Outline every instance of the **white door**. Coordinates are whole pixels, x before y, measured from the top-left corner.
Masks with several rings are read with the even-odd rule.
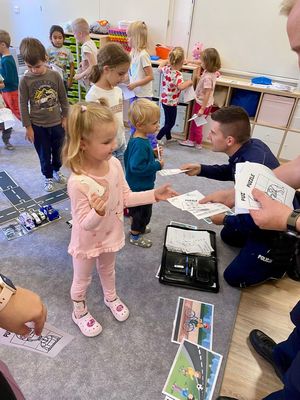
[[[167,45],[174,46],[182,46],[186,54],[189,46],[190,34],[194,5],[194,0],[174,0],[170,1],[167,36]]]

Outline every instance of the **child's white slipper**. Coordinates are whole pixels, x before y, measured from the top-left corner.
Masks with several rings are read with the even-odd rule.
[[[100,334],[102,330],[102,326],[95,320],[89,312],[80,318],[76,318],[74,312],[72,314],[72,319],[77,326],[78,326],[82,333],[84,335],[88,337],[94,337]]]
[[[129,311],[126,305],[117,297],[114,301],[107,301],[104,297],[104,302],[107,307],[109,308],[116,319],[121,322],[125,321],[129,316]]]

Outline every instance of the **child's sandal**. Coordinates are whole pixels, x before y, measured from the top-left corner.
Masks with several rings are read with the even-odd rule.
[[[129,316],[129,311],[125,304],[117,297],[114,301],[107,301],[104,297],[104,301],[105,305],[109,308],[116,319],[121,322],[125,321]]]
[[[77,326],[78,326],[82,333],[84,335],[88,337],[94,337],[100,334],[102,330],[102,326],[95,320],[89,312],[80,318],[76,318],[74,312],[72,314],[72,319]]]
[[[130,237],[130,243],[137,246],[144,248],[150,248],[152,245],[152,241],[143,237],[142,235],[139,235],[138,239],[134,239],[132,235]]]

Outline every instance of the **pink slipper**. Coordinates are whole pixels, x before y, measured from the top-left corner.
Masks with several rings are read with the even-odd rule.
[[[76,318],[74,312],[72,314],[72,319],[77,326],[78,326],[82,333],[84,335],[88,337],[94,337],[100,334],[102,330],[102,326],[95,320],[89,312],[85,315],[80,318]]]
[[[105,298],[104,301],[105,305],[109,308],[116,319],[121,322],[125,321],[129,316],[129,311],[125,304],[117,297],[114,301],[107,301]]]

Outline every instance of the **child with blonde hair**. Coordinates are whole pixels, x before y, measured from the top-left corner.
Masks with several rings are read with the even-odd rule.
[[[97,64],[92,69],[90,77],[90,81],[94,83],[86,95],[86,101],[99,101],[100,97],[106,99],[110,108],[115,115],[118,124],[117,137],[117,147],[113,153],[116,158],[118,158],[124,169],[124,152],[126,148],[125,131],[123,120],[123,99],[122,90],[117,85],[124,81],[130,65],[130,58],[121,45],[114,43],[109,43],[100,48],[97,57]]]
[[[183,47],[174,47],[169,54],[168,63],[158,68],[162,75],[161,92],[160,100],[164,111],[165,119],[164,126],[160,130],[156,138],[160,141],[165,135],[167,141],[172,141],[171,130],[175,124],[177,113],[177,107],[181,91],[193,85],[192,79],[184,82],[182,73],[180,72],[185,60]]]
[[[130,24],[127,31],[128,40],[128,44],[131,48],[131,63],[129,71],[129,76],[130,84],[128,85],[128,89],[134,91],[135,97],[129,100],[131,103],[138,98],[146,98],[152,101],[153,93],[152,83],[153,79],[153,72],[151,64],[151,60],[148,51],[147,53],[148,31],[145,22],[139,21],[135,21]],[[148,137],[153,149],[157,146],[156,136],[150,133]],[[131,134],[135,133],[135,128],[131,126]]]
[[[160,111],[158,106],[153,102],[147,99],[139,99],[131,104],[129,112],[129,119],[131,123],[136,129],[135,133],[131,137],[124,155],[126,178],[131,190],[138,192],[153,189],[156,176],[156,172],[162,169],[164,162],[159,156],[157,161],[154,156],[154,152],[147,138],[148,133],[156,133],[159,127],[159,123]],[[151,232],[148,226],[152,213],[152,204],[146,204],[129,208],[129,214],[132,219],[131,224],[130,243],[145,248],[149,248],[152,244],[151,240],[144,238],[143,234]]]
[[[218,72],[221,67],[220,57],[218,51],[214,48],[207,48],[201,52],[200,61],[201,66],[204,70],[198,82],[196,89],[196,97],[193,108],[193,114],[200,116],[204,115],[206,118],[209,114],[214,100],[213,96],[215,88],[216,81],[219,74]],[[194,147],[200,149],[203,147],[201,146],[203,137],[202,130],[202,125],[198,127],[194,120],[190,124],[189,136],[188,140],[178,142],[184,146]]]
[[[115,282],[115,266],[116,252],[124,246],[123,207],[152,203],[166,199],[177,194],[167,184],[155,190],[132,193],[128,186],[120,162],[112,155],[116,145],[116,139],[117,125],[113,114],[109,107],[105,106],[103,99],[100,103],[79,103],[70,107],[66,140],[63,151],[64,164],[71,169],[72,173],[68,181],[68,191],[71,203],[73,226],[68,250],[73,258],[73,282],[71,288],[71,296],[73,303],[72,319],[85,336],[92,337],[101,333],[102,327],[92,316],[88,311],[86,300],[86,293],[92,278],[92,274],[95,264],[100,278],[104,296],[104,302],[118,321],[125,321],[129,315],[128,307],[117,297]]]
[[[74,79],[79,81],[79,82],[87,91],[90,86],[89,74],[90,75],[93,66],[96,65],[97,52],[97,48],[94,42],[90,37],[89,32],[89,24],[85,19],[81,18],[76,18],[72,23],[72,28],[74,36],[77,42],[81,44],[81,60],[79,68],[74,76]]]

